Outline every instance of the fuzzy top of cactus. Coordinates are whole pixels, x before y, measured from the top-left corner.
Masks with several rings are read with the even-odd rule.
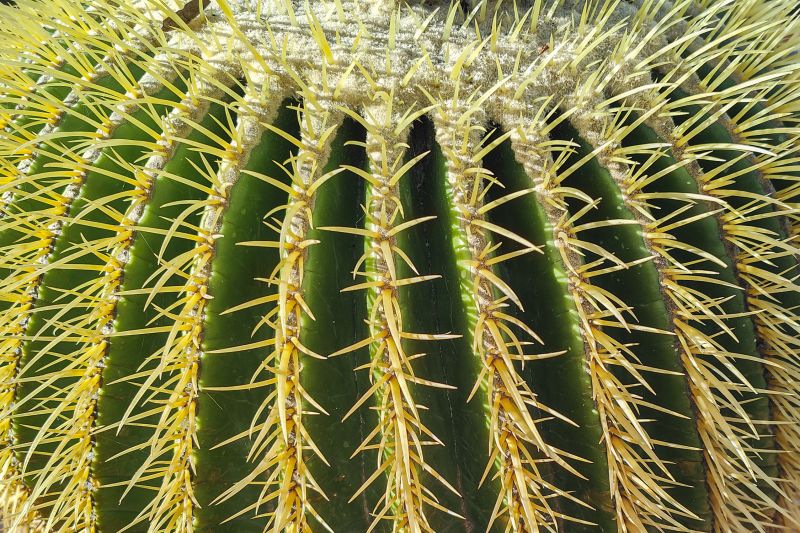
[[[0,417],[0,524],[8,529],[83,531],[353,530],[432,531],[766,531],[800,529],[800,303],[797,198],[800,143],[800,23],[793,0],[592,0],[442,1],[292,0],[23,0],[0,8]]]

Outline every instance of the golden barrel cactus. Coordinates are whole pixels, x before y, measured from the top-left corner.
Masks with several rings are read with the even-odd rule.
[[[0,9],[0,505],[3,532],[129,532],[307,531],[500,532],[800,531],[800,286],[799,281],[800,75],[798,18],[793,0],[405,0],[20,0]]]

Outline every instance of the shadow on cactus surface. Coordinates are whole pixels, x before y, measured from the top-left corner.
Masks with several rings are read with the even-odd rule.
[[[798,284],[800,165],[800,23],[790,0],[534,0],[500,1],[245,0],[23,0],[0,8],[0,488],[0,530],[12,532],[267,531],[800,532],[800,288]]]

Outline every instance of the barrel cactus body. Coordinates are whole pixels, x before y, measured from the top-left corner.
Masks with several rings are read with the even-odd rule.
[[[365,0],[140,0],[23,0],[0,8],[0,501],[3,531],[191,532],[308,531],[606,531],[800,531],[800,295],[797,265],[800,87],[797,16],[790,0],[372,2]]]

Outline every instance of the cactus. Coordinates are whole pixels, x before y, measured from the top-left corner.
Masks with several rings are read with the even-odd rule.
[[[625,532],[662,531],[800,531],[800,319],[798,186],[800,141],[798,18],[792,0],[464,1],[280,0],[20,0],[0,12],[0,531],[405,531]]]

